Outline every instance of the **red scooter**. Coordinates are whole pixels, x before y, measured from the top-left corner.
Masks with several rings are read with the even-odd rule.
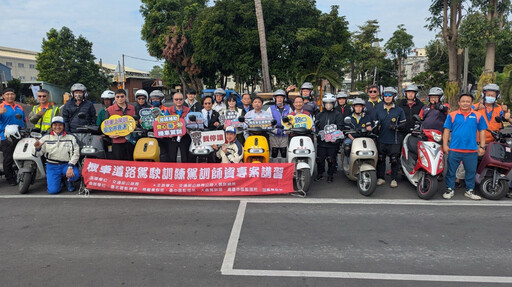
[[[506,176],[512,168],[512,151],[511,147],[512,141],[512,130],[504,131],[493,131],[488,130],[492,134],[496,142],[492,142],[487,145],[485,153],[478,165],[475,179],[477,184],[479,184],[480,191],[483,197],[493,200],[497,200],[503,198],[508,193],[509,187],[509,180]]]

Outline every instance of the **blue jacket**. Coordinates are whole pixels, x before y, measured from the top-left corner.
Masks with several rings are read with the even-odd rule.
[[[385,105],[376,105],[375,114],[380,126],[378,142],[385,144],[401,144],[401,138],[398,132],[398,127],[403,125],[406,121],[405,113],[404,113],[403,109],[399,107],[394,104],[389,110],[385,108]]]
[[[272,117],[277,121],[276,128],[277,126],[277,131],[276,136],[284,137],[285,135],[282,130],[283,126],[282,125],[282,118],[292,112],[289,105],[285,104],[282,112],[280,112],[276,105],[272,105],[269,109],[269,111],[272,115]]]
[[[0,138],[1,140],[5,140],[4,132],[7,125],[17,125],[24,129],[25,125],[26,119],[23,109],[20,105],[16,103],[12,106],[8,104],[4,101],[0,106],[1,106],[5,107],[7,111],[4,114],[0,115]],[[22,117],[22,119],[18,119],[14,116],[19,113]]]

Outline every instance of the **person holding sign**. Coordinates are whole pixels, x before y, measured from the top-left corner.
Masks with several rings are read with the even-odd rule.
[[[180,149],[181,159],[182,163],[188,162],[188,151],[191,141],[190,135],[186,133],[182,136],[172,137],[168,143],[168,150],[171,163],[172,162],[177,162],[177,158],[178,148]],[[169,115],[178,115],[182,119],[186,118],[187,114],[189,113],[190,109],[184,105],[184,97],[182,93],[177,92],[173,96],[173,103],[174,105],[168,108]]]
[[[243,148],[242,144],[238,141],[236,137],[236,132],[237,134],[236,128],[229,126],[231,127],[227,127],[225,131],[226,143],[221,146],[216,145],[212,145],[212,149],[216,150],[216,155],[221,161],[221,163],[238,163],[242,162],[243,156]]]
[[[62,180],[65,175],[67,190],[73,192],[75,189],[73,182],[79,179],[80,175],[76,165],[79,159],[80,153],[79,146],[76,137],[71,134],[66,133],[64,129],[64,120],[62,116],[57,116],[52,119],[51,126],[51,132],[45,135],[34,143],[34,156],[39,156],[44,155],[47,161],[46,168],[48,193],[53,194],[59,193],[64,186]]]
[[[136,115],[139,115],[140,117],[140,110],[147,108],[151,108],[151,105],[148,104],[148,98],[149,96],[147,92],[143,89],[140,89],[136,91],[135,96],[136,100],[135,109]]]
[[[401,137],[398,131],[402,131],[406,122],[406,118],[403,109],[395,105],[394,102],[398,92],[392,87],[386,87],[383,91],[383,105],[375,105],[375,115],[379,125],[378,152],[377,175],[377,185],[381,185],[385,184],[385,171],[386,165],[385,161],[386,157],[389,157],[391,166],[391,179],[390,187],[394,188],[397,187],[397,183],[396,179],[398,173],[401,143],[400,141]]]
[[[326,136],[323,138],[318,135],[317,142],[317,156],[316,163],[317,161],[318,174],[315,180],[316,181],[323,179],[323,174],[325,170],[325,162],[327,161],[328,166],[327,175],[327,182],[330,183],[333,181],[333,176],[335,172],[335,164],[337,160],[337,153],[340,145],[338,140],[332,141],[328,141]],[[336,101],[336,97],[333,94],[327,93],[322,98],[323,111],[318,114],[316,118],[315,125],[317,131],[321,131],[325,130],[325,134],[330,134],[342,130],[344,124],[343,119],[340,113],[334,110],[334,105]],[[333,124],[336,128],[332,131],[327,127],[332,127]]]
[[[125,116],[127,115],[133,117],[135,114],[135,107],[130,104],[126,103],[127,97],[125,89],[118,89],[115,93],[115,103],[108,108],[106,114],[107,118],[113,115]],[[127,160],[132,161],[133,157],[134,145],[126,140],[126,138],[114,135],[109,136],[112,140],[112,156],[114,160]]]

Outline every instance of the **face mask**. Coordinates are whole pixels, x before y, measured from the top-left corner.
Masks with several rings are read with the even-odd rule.
[[[496,99],[495,97],[485,97],[485,102],[491,104],[495,103]]]
[[[329,111],[332,110],[334,105],[331,103],[325,103],[325,109]]]
[[[159,107],[160,105],[160,101],[152,101],[152,106],[155,107]]]

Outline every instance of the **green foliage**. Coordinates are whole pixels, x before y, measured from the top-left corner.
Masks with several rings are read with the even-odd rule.
[[[39,72],[38,77],[39,80],[66,87],[71,87],[71,85],[77,82],[83,83],[87,87],[89,95],[91,99],[98,99],[102,91],[108,88],[110,81],[109,77],[100,68],[94,61],[96,59],[92,53],[92,43],[82,36],[75,37],[70,29],[66,27],[62,27],[60,32],[53,28],[47,33],[47,38],[43,40],[41,53],[36,54],[36,68]]]
[[[500,90],[501,98],[504,102],[506,104],[509,106],[512,104],[512,64],[509,64],[504,68],[502,73],[496,73],[496,83],[500,86]]]
[[[397,30],[393,33],[392,37],[387,41],[385,45],[385,49],[393,55],[395,59],[399,59],[406,58],[408,54],[412,53],[412,48],[414,47],[413,36],[407,33],[405,28],[403,24],[397,25]]]
[[[23,85],[20,79],[16,78],[14,78],[6,82],[8,88],[10,88],[14,89],[16,96],[16,97],[18,101],[21,95],[21,90],[23,86]]]
[[[153,78],[158,79],[162,79],[163,75],[163,68],[160,66],[155,65],[151,70],[149,73],[150,77]]]

